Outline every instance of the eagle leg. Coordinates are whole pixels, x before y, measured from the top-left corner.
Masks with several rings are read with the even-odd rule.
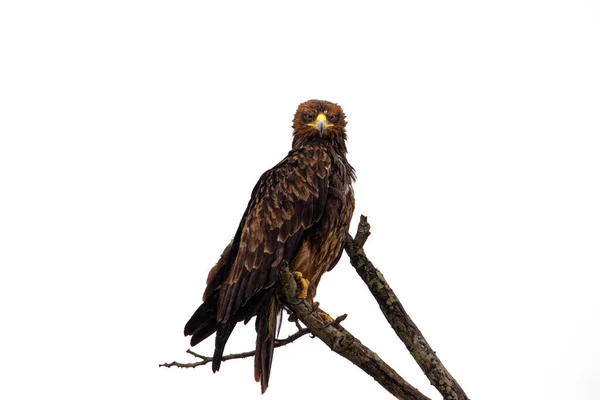
[[[294,272],[293,273],[294,277],[299,287],[298,299],[299,299],[303,300],[307,298],[310,281],[307,279],[303,278],[302,273],[297,271],[296,271]]]

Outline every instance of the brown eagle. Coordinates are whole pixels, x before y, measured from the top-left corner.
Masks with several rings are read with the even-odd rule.
[[[283,307],[277,297],[277,290],[280,267],[287,264],[300,285],[299,296],[312,304],[321,276],[335,266],[341,257],[345,238],[354,209],[353,183],[356,174],[346,158],[345,114],[339,105],[327,101],[311,100],[299,105],[293,120],[293,138],[292,149],[284,159],[262,175],[253,190],[248,204],[235,235],[208,276],[202,304],[186,324],[183,334],[191,336],[191,346],[195,345],[216,332],[213,371],[219,371],[226,342],[238,321],[246,323],[255,315],[257,336],[254,368],[256,382],[260,380],[263,393],[267,389],[272,361],[278,315]]]

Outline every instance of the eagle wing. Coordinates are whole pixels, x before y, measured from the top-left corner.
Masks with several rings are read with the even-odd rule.
[[[282,161],[272,169],[264,173],[255,187],[247,208],[227,256],[230,266],[221,271],[211,271],[214,280],[208,282],[207,291],[219,290],[219,296],[217,306],[217,321],[224,323],[260,291],[272,287],[278,279],[280,266],[285,262],[290,262],[297,253],[304,233],[322,217],[326,201],[332,160],[326,150],[319,147],[309,147],[293,151]],[[244,315],[237,319],[250,317]]]

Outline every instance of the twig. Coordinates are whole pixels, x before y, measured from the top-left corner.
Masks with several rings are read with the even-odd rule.
[[[193,368],[205,365],[213,361],[213,357],[205,356],[199,354],[189,349],[185,352],[194,356],[194,357],[202,359],[202,361],[191,363],[185,363],[173,362],[160,364],[159,367],[166,367]],[[299,330],[285,339],[276,339],[275,342],[274,347],[281,347],[293,342],[311,331],[307,328],[303,328],[298,324]],[[230,354],[223,357],[222,360],[225,361],[233,359],[238,359],[250,357],[255,355],[255,350],[246,352]]]
[[[325,325],[322,319],[306,301],[296,304],[297,285],[293,276],[287,267],[281,270],[282,292],[284,301],[289,309],[305,324],[312,334],[319,338],[333,351],[350,361],[372,377],[383,387],[398,399],[419,400],[429,400],[429,398],[420,393],[417,389],[413,387],[400,376],[375,353],[364,345],[340,325],[339,322]]]
[[[398,336],[404,343],[409,351],[429,380],[446,400],[468,400],[467,396],[456,380],[451,375],[431,348],[418,328],[404,309],[397,297],[384,278],[380,271],[376,269],[366,256],[363,247],[370,233],[370,227],[365,216],[361,216],[355,240],[347,233],[345,248],[351,263],[359,275],[368,286],[372,294],[377,301],[383,313]]]

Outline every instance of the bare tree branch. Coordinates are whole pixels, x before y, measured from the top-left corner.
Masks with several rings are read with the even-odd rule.
[[[213,361],[213,357],[205,356],[199,354],[189,349],[185,352],[194,356],[194,357],[202,359],[202,361],[191,363],[184,363],[175,362],[159,364],[159,367],[166,367],[193,368],[205,365]],[[298,324],[298,331],[284,339],[276,339],[275,342],[274,347],[281,347],[293,342],[298,339],[311,332],[308,328],[303,328]],[[221,359],[224,361],[234,359],[238,359],[250,357],[255,355],[255,350],[246,352],[226,355]],[[346,316],[341,316],[342,321]]]
[[[317,311],[322,311],[317,304],[311,306],[304,300],[297,302],[297,283],[286,265],[281,272],[281,286],[279,294],[287,309],[291,314],[290,320],[296,324],[298,331],[286,339],[276,340],[275,347],[280,347],[290,343],[309,333],[323,341],[328,347],[360,368],[398,399],[419,400],[430,400],[407,382],[375,353],[363,344],[339,324],[347,315],[340,316],[331,323],[325,323]],[[366,217],[361,216],[356,236],[353,239],[349,233],[346,237],[345,249],[355,270],[367,285],[388,321],[432,384],[442,395],[445,400],[469,400],[460,386],[447,370],[427,342],[379,271],[373,265],[366,256],[363,247],[371,233]],[[210,363],[214,358],[195,353],[191,350],[186,352],[202,360],[192,363],[163,363],[160,367],[169,367],[192,368]],[[225,355],[222,361],[255,356],[255,351]],[[298,320],[305,324],[306,328],[301,326]]]
[[[283,299],[290,310],[305,324],[312,334],[319,338],[333,351],[350,361],[376,380],[382,386],[398,399],[417,400],[430,400],[425,396],[407,382],[400,376],[374,352],[365,346],[355,337],[337,323],[325,324],[314,308],[305,301],[297,302],[297,287],[295,279],[286,266],[281,272],[282,289]]]
[[[366,256],[363,247],[370,233],[370,227],[365,216],[361,216],[355,240],[347,233],[345,249],[354,268],[369,288],[372,294],[377,301],[383,313],[398,336],[404,343],[409,351],[429,380],[446,400],[468,400],[467,396],[456,380],[451,375],[431,348],[418,328],[404,309],[399,300],[384,278],[380,271],[376,269]]]

